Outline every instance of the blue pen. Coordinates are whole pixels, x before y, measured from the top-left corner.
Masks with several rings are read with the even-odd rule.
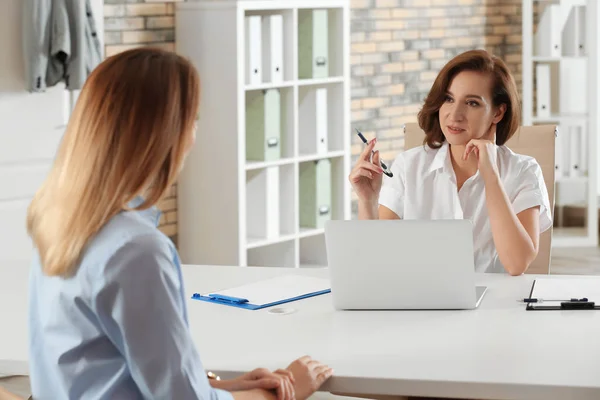
[[[380,163],[384,173],[388,176],[391,177],[393,177],[393,173],[387,169],[389,168],[387,166],[380,158]],[[368,142],[362,133],[356,128],[355,129],[356,131],[361,140],[366,144],[368,144]],[[374,152],[372,149],[372,154],[374,154]]]

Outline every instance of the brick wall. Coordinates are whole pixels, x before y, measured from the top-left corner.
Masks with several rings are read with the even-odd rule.
[[[351,0],[352,8],[351,35],[352,114],[351,118],[353,126],[360,129],[370,138],[377,134],[379,151],[385,160],[392,161],[404,147],[402,125],[408,122],[416,122],[416,116],[439,70],[449,59],[466,50],[477,48],[483,48],[502,58],[515,76],[519,89],[521,85],[521,0]],[[356,156],[365,146],[353,135],[352,155]],[[352,209],[356,210],[355,200]]]
[[[105,43],[105,53],[107,57],[128,49],[148,45],[155,46],[174,51],[174,4],[170,2],[163,2],[136,0],[104,0],[105,31],[104,35]],[[163,213],[160,222],[160,229],[177,244],[177,202],[175,185],[170,189],[168,194],[161,203],[159,207]]]
[[[459,53],[474,48],[483,48],[503,58],[508,64],[520,88],[521,78],[521,0],[350,0],[352,10],[351,32],[352,124],[370,137],[377,135],[379,148],[384,159],[391,161],[404,146],[402,125],[407,122],[413,122],[437,73],[448,60]],[[111,55],[128,48],[151,44],[170,49],[174,49],[174,5],[170,2],[135,0],[105,0],[105,26],[106,54]],[[176,191],[172,189],[171,194],[160,206],[164,213],[160,228],[176,241],[177,228]],[[357,155],[364,145],[352,134],[352,154]]]

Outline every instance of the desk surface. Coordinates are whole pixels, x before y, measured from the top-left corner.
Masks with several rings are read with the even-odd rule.
[[[497,274],[477,275],[478,284],[490,287],[479,309],[459,311],[333,311],[330,294],[281,305],[295,309],[295,313],[284,315],[273,314],[265,310],[251,311],[188,299],[190,327],[205,367],[227,376],[262,366],[273,369],[284,367],[295,358],[307,354],[332,366],[336,376],[322,389],[339,392],[373,394],[393,394],[492,399],[600,399],[600,311],[577,311],[527,312],[516,300],[528,295],[534,275],[515,277]],[[9,363],[0,361],[0,373],[26,367],[26,291],[18,291],[21,283],[10,285],[0,278],[0,315],[3,319],[0,359],[14,360]],[[184,277],[188,298],[195,292],[213,291],[290,273],[327,277],[327,269],[307,269],[245,268],[216,266],[184,266]]]

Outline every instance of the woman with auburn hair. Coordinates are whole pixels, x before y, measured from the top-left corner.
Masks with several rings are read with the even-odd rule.
[[[475,269],[480,272],[507,272],[512,275],[523,274],[537,255],[540,233],[550,228],[552,224],[548,194],[539,164],[531,157],[514,153],[504,145],[520,125],[520,107],[517,88],[513,78],[502,60],[482,50],[472,50],[459,55],[447,63],[438,74],[418,116],[419,124],[426,134],[424,146],[411,149],[399,154],[390,168],[394,175],[383,180],[378,151],[371,155],[377,139],[370,141],[354,166],[349,179],[358,196],[358,219],[469,219],[473,224]]]
[[[93,70],[82,89],[50,173],[29,207],[27,224],[35,249],[29,291],[30,369],[33,398],[40,399],[287,399],[306,399],[333,374],[330,368],[308,357],[302,357],[283,369],[272,372],[260,368],[233,380],[208,380],[188,329],[186,303],[179,259],[173,243],[157,229],[158,213],[154,207],[177,178],[185,157],[195,141],[195,121],[199,105],[199,77],[191,63],[174,53],[148,48],[125,51],[107,59]]]

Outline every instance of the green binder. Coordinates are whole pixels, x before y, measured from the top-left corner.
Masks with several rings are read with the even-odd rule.
[[[328,33],[328,11],[325,9],[317,9],[313,10],[299,10],[298,13],[298,72],[300,79],[325,78],[329,76]]]
[[[269,89],[269,90],[258,92],[252,92],[247,95],[246,106],[246,159],[252,161],[273,161],[281,158],[281,97],[278,89]]]
[[[302,163],[300,165],[299,190],[300,188],[300,226],[308,228],[323,228],[326,220],[331,219],[331,205],[332,201],[331,184],[331,160],[327,159],[320,160]]]

